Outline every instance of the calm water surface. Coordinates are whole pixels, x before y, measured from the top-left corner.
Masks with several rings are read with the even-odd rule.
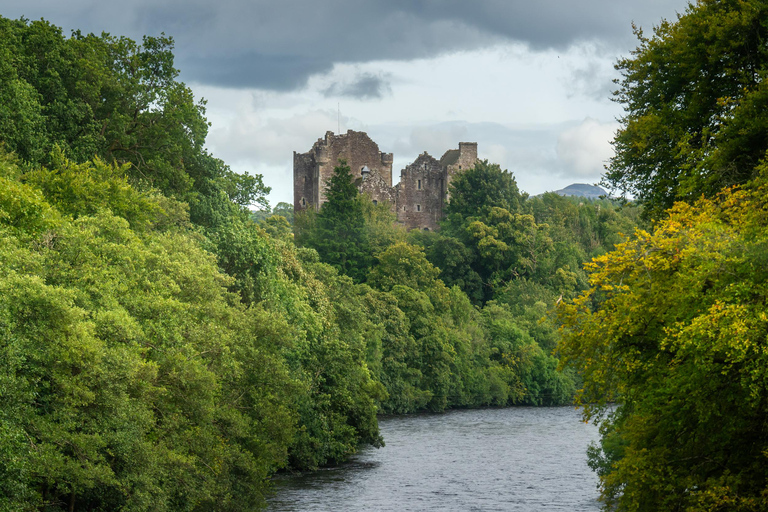
[[[443,414],[385,418],[380,420],[380,428],[387,446],[381,449],[365,448],[348,464],[303,475],[282,476],[275,479],[276,494],[270,502],[270,511],[322,511],[343,510],[358,511],[550,511],[598,511],[596,477],[586,465],[586,446],[599,438],[597,428],[583,423],[579,412],[571,407],[551,408],[516,408],[455,411]]]

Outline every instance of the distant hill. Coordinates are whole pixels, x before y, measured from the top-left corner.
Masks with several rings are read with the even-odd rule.
[[[591,199],[596,199],[603,195],[607,195],[607,192],[599,186],[584,184],[572,184],[560,190],[553,191],[554,193],[565,196],[574,196],[583,197]]]

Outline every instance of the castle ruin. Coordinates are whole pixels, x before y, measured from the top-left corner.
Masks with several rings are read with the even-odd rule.
[[[392,187],[393,153],[383,153],[366,133],[350,130],[345,134],[336,135],[329,130],[324,137],[317,140],[308,153],[294,153],[294,211],[298,212],[310,207],[319,209],[325,201],[325,191],[326,185],[340,159],[345,159],[355,177],[360,192],[368,194],[374,203],[389,204],[398,221],[408,229],[436,230],[443,215],[443,209],[448,200],[448,187],[453,176],[461,170],[471,168],[477,160],[477,143],[460,142],[458,149],[449,150],[438,160],[424,152],[401,171],[400,182]]]

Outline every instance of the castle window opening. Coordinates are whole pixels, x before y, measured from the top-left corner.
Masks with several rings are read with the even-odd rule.
[[[458,168],[459,168],[460,171],[462,168],[462,167],[460,164]]]
[[[302,197],[301,202],[302,206],[306,206],[306,201],[304,197]]]
[[[420,190],[422,189],[422,180],[417,180],[417,189]]]
[[[416,211],[419,212],[421,211],[421,206],[422,205],[418,204],[416,206]]]
[[[372,199],[372,202],[374,206],[378,205],[378,201],[374,199],[373,201]]]

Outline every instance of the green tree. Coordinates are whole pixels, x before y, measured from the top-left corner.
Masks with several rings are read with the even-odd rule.
[[[389,292],[397,284],[406,284],[415,289],[427,289],[434,286],[439,275],[439,270],[430,263],[420,249],[414,246],[401,242],[391,246],[378,256],[378,263],[370,273],[368,283],[373,286]]]
[[[294,209],[292,204],[284,202],[278,202],[276,206],[272,209],[272,214],[275,215],[284,217],[290,225],[293,225],[294,217]]]
[[[108,163],[126,164],[126,176],[133,182],[156,188],[166,194],[190,203],[192,222],[209,226],[214,224],[231,203],[243,206],[254,204],[266,206],[265,196],[268,191],[260,176],[238,175],[204,149],[209,124],[205,117],[205,100],[196,101],[191,90],[177,79],[179,71],[174,68],[173,39],[164,35],[144,38],[140,45],[127,37],[85,35],[78,31],[65,39],[60,28],[45,21],[11,20],[0,18],[0,140],[23,160],[32,164],[52,165],[56,147],[78,164],[98,157]]]
[[[543,255],[548,251],[551,243],[546,234],[546,225],[537,225],[532,216],[523,211],[527,196],[520,193],[513,175],[496,165],[483,161],[455,176],[450,185],[450,201],[446,208],[446,218],[441,224],[441,236],[453,239],[436,244],[427,237],[420,237],[426,240],[431,261],[442,269],[441,277],[449,284],[461,285],[463,290],[479,305],[491,299],[498,288],[508,279],[536,272]]]
[[[449,286],[457,286],[464,291],[474,304],[482,304],[484,293],[482,278],[473,265],[476,260],[476,256],[474,252],[457,238],[440,232],[412,230],[408,235],[408,240],[422,247],[431,263],[440,269],[440,278]]]
[[[304,248],[297,251],[291,244],[281,245],[282,253],[280,272],[275,277],[268,307],[274,310],[283,310],[293,328],[293,335],[297,341],[285,355],[305,391],[298,397],[299,431],[291,448],[290,459],[293,466],[302,469],[315,469],[319,466],[343,461],[357,450],[361,443],[382,445],[376,420],[376,403],[385,396],[379,382],[374,382],[366,360],[371,349],[375,352],[375,340],[369,340],[364,334],[370,329],[359,303],[358,289],[348,276],[340,275],[334,267],[320,262],[316,251]]]
[[[592,464],[600,474],[603,501],[610,510],[654,511],[691,510],[765,510],[768,505],[768,480],[765,472],[768,443],[765,426],[767,396],[765,341],[768,330],[766,311],[766,259],[768,244],[766,206],[768,169],[763,164],[759,178],[742,190],[727,189],[714,199],[702,199],[691,206],[680,202],[649,232],[638,230],[634,237],[589,265],[591,288],[571,303],[561,305],[564,339],[559,349],[564,361],[582,374],[585,383],[580,398],[587,417],[601,421],[602,445],[591,450]]]
[[[449,229],[454,223],[454,218],[462,219],[483,214],[492,207],[502,208],[511,212],[517,212],[526,197],[521,194],[512,173],[502,169],[496,164],[491,164],[486,160],[477,162],[474,166],[455,175],[450,184],[450,200],[446,208],[447,224]]]
[[[615,99],[624,105],[625,114],[614,142],[616,156],[611,159],[605,178],[606,185],[632,194],[647,206],[646,213],[656,219],[677,200],[694,201],[703,194],[711,198],[723,187],[745,182],[754,177],[757,164],[764,159],[768,148],[768,85],[764,78],[768,68],[768,49],[764,43],[768,35],[768,6],[761,0],[702,0],[688,6],[684,15],[675,22],[663,21],[649,38],[636,28],[639,44],[631,57],[620,60],[617,66],[622,75]]]
[[[553,356],[546,354],[526,330],[520,327],[518,319],[514,317],[507,306],[493,302],[488,303],[482,312],[482,319],[489,345],[492,368],[504,376],[503,384],[508,388],[508,397],[506,403],[536,405],[560,405],[571,401],[575,390],[574,381],[570,373],[557,372],[558,361]]]
[[[293,341],[284,321],[258,308],[246,308],[227,289],[233,279],[219,271],[215,257],[201,247],[201,237],[190,229],[184,208],[153,191],[138,191],[128,186],[123,167],[109,166],[100,161],[81,165],[56,156],[57,167],[23,173],[5,154],[0,160],[0,260],[0,380],[3,399],[0,410],[0,510],[207,510],[232,510],[263,505],[267,476],[286,464],[298,417],[294,401],[298,389],[280,352]]]
[[[290,226],[292,226],[294,221],[294,216],[293,205],[285,202],[280,202],[271,210],[267,209],[257,210],[252,213],[251,217],[255,222],[260,223],[272,216],[279,216],[284,217]]]
[[[366,227],[364,200],[359,194],[349,167],[344,160],[340,160],[339,165],[334,168],[333,174],[326,187],[326,201],[318,213],[313,228],[304,231],[300,238],[300,243],[317,251],[322,261],[328,263],[338,269],[340,273],[350,276],[356,282],[363,282],[372,263],[372,257],[368,233]]]
[[[481,304],[492,299],[510,279],[546,275],[551,270],[547,264],[552,248],[552,242],[546,224],[537,224],[533,216],[526,213],[513,213],[501,207],[481,208],[476,215],[459,220],[457,215],[447,221],[452,224],[450,230],[462,245],[454,244],[454,254],[461,254],[462,246],[471,251],[471,257],[463,259],[469,263],[470,269],[459,272],[470,278],[464,283],[472,284],[471,278],[476,274],[483,284]],[[433,252],[433,254],[444,254],[448,246]]]

